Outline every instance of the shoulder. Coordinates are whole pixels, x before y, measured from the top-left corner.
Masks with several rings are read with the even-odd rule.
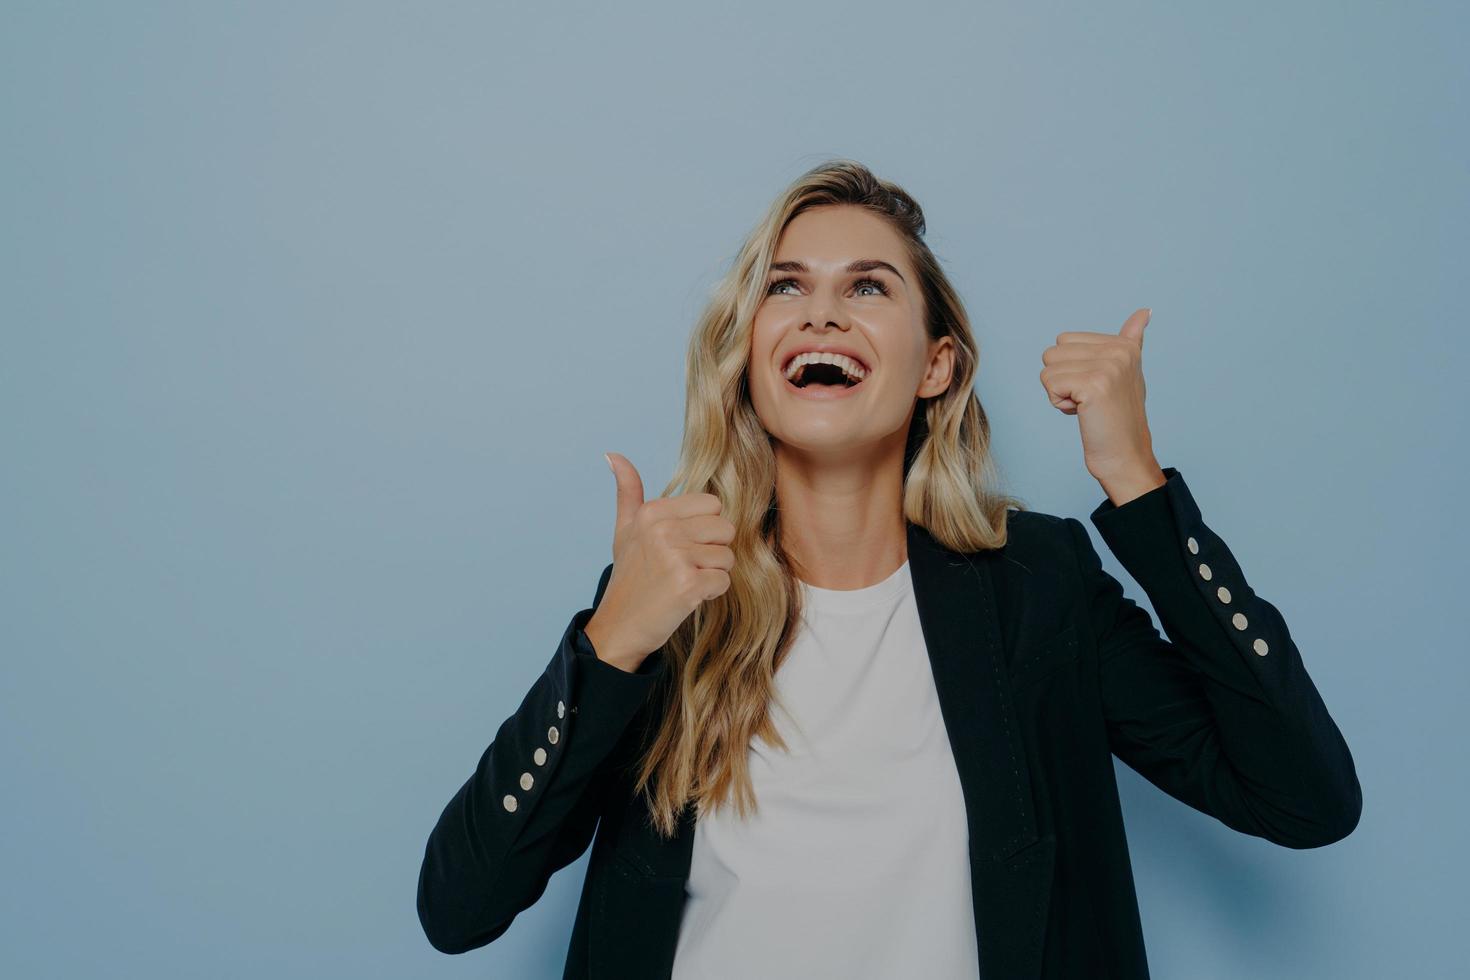
[[[1075,531],[1070,525],[1079,524],[1075,518],[1035,510],[1008,508],[1006,512],[1007,526],[1007,544],[1000,550],[1011,557],[1024,557],[1069,564],[1073,561],[1076,546]]]
[[[1037,529],[1054,528],[1060,531],[1064,531],[1063,524],[1068,519],[1063,516],[1031,509],[1019,509],[1011,506],[1006,512],[1007,524],[1008,528],[1019,528],[1026,532],[1030,532]]]

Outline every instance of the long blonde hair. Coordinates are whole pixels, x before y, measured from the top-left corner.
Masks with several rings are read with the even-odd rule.
[[[723,515],[736,526],[729,590],[697,607],[661,648],[667,664],[656,695],[662,715],[639,763],[635,792],[645,793],[654,829],[671,838],[687,805],[703,816],[732,796],[742,818],[757,808],[746,757],[753,736],[787,750],[769,715],[775,674],[793,640],[800,613],[800,589],[780,543],[774,448],[751,403],[747,381],[752,325],[779,238],[788,221],[811,206],[856,204],[888,220],[903,239],[920,282],[928,337],[952,336],[956,351],[952,383],[944,393],[917,401],[905,455],[902,506],[905,519],[928,530],[940,543],[961,553],[996,548],[1006,543],[1006,508],[1025,509],[1021,499],[995,491],[988,419],[972,387],[979,359],[964,305],[923,238],[926,223],[919,204],[898,185],[880,179],[858,162],[837,158],[801,174],[775,201],[748,237],[695,326],[687,353],[685,426],[680,456],[672,479],[661,495],[707,491],[721,499]]]

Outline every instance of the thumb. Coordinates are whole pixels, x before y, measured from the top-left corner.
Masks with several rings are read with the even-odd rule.
[[[1135,340],[1142,346],[1143,340],[1144,328],[1151,319],[1151,308],[1140,308],[1130,316],[1121,329],[1119,335]]]
[[[632,463],[620,453],[606,453],[605,455],[614,474],[616,482],[616,503],[615,536],[630,522],[644,503],[644,490],[640,475]]]

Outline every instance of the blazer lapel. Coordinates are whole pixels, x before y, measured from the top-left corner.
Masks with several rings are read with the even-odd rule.
[[[960,554],[943,547],[925,528],[908,523],[909,560],[918,613],[967,810],[976,925],[983,974],[987,976],[1038,977],[1055,855],[1055,836],[1038,834],[1028,766],[1012,704],[994,585],[994,556],[987,553]]]

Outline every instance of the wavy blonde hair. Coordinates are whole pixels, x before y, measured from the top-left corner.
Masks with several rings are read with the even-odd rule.
[[[781,547],[773,441],[753,409],[747,382],[753,321],[780,235],[791,218],[814,206],[843,204],[859,206],[888,220],[902,238],[919,279],[928,337],[952,336],[956,358],[951,385],[943,394],[917,400],[904,453],[903,517],[927,529],[940,543],[961,553],[996,548],[1006,543],[1006,508],[1025,509],[1021,499],[994,491],[988,419],[973,389],[979,354],[962,301],[924,240],[925,220],[919,204],[898,185],[881,179],[857,162],[837,158],[802,173],[773,203],[748,237],[695,325],[687,353],[685,428],[675,476],[659,496],[695,492],[713,493],[736,530],[729,590],[697,607],[661,648],[667,666],[655,696],[661,707],[639,765],[635,790],[646,795],[654,829],[671,838],[687,805],[704,815],[733,796],[742,818],[757,808],[746,758],[752,737],[788,750],[769,715],[776,672],[793,641],[801,610],[798,582]]]

